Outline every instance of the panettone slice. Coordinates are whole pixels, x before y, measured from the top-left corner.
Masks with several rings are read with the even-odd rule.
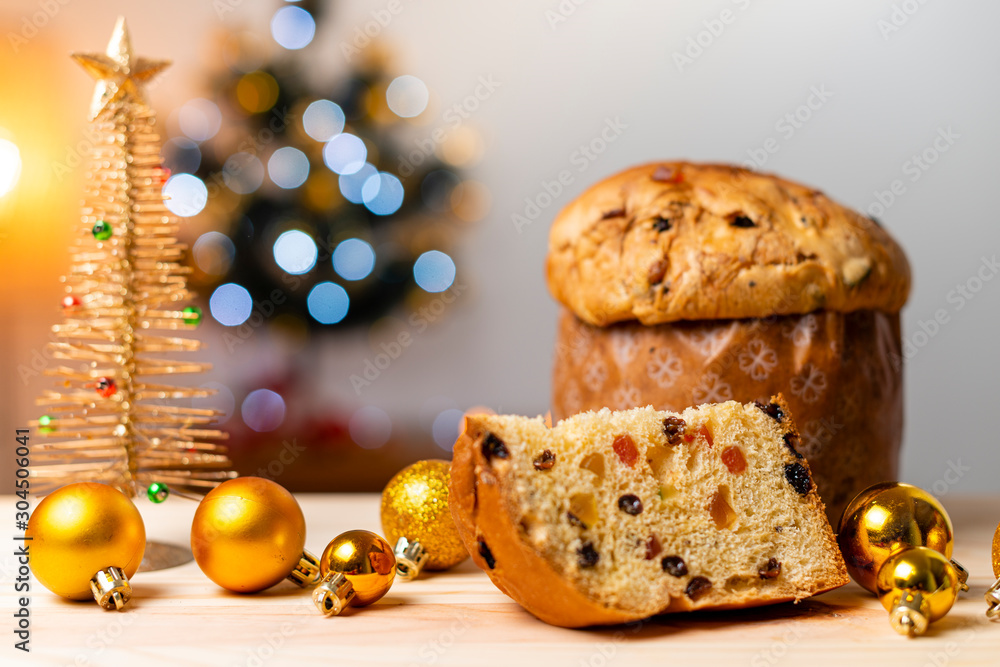
[[[778,396],[768,404],[731,402],[690,408],[679,414],[643,408],[614,412],[606,409],[572,416],[550,429],[541,418],[471,415],[455,447],[452,466],[451,505],[458,529],[474,560],[502,590],[544,622],[569,627],[619,623],[673,611],[740,608],[802,599],[846,584],[849,578],[805,459],[795,450],[799,438],[783,400]]]

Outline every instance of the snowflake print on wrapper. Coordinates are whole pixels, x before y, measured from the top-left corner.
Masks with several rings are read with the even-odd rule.
[[[797,322],[790,322],[785,324],[783,328],[783,336],[791,339],[794,346],[799,347],[809,345],[814,335],[819,330],[819,324],[814,314],[808,314],[799,318]]]
[[[647,364],[646,368],[648,376],[655,381],[659,387],[664,388],[670,387],[677,379],[683,371],[683,367],[680,359],[671,351],[667,349],[661,349],[656,354]]]
[[[793,377],[790,384],[790,388],[793,394],[799,397],[807,403],[813,403],[820,399],[824,393],[827,387],[827,380],[825,374],[812,364],[806,364],[801,374]]]
[[[734,331],[735,323],[731,323],[728,327],[722,328],[714,324],[697,327],[688,331],[683,337],[691,345],[702,355],[709,358],[713,357],[720,352],[728,342]]]
[[[634,333],[626,330],[617,329],[610,332],[610,346],[613,358],[620,369],[624,369],[635,357],[638,351],[639,344]]]
[[[638,388],[632,386],[627,382],[617,389],[612,395],[611,402],[613,407],[617,409],[628,409],[638,407],[640,400],[640,393]]]
[[[599,391],[602,387],[607,378],[607,370],[602,360],[598,357],[594,357],[589,361],[584,369],[583,376],[583,380],[586,386],[592,391]]]
[[[582,396],[580,388],[577,382],[571,381],[563,394],[563,407],[568,415],[576,414],[580,412],[582,408]]]
[[[740,369],[754,380],[759,381],[765,380],[773,369],[777,366],[778,360],[776,352],[759,339],[754,339],[749,342],[746,347],[739,355],[738,360]]]
[[[692,398],[695,405],[706,403],[717,403],[732,400],[733,395],[731,386],[720,378],[718,374],[714,372],[709,372],[703,376],[701,383],[692,390]]]

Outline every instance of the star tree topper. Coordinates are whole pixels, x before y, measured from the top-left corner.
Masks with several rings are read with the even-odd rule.
[[[89,120],[94,120],[104,109],[128,99],[141,104],[146,104],[141,86],[171,64],[171,60],[154,60],[135,56],[132,49],[129,31],[124,17],[119,17],[105,53],[75,53],[71,55],[97,82],[90,110]]]

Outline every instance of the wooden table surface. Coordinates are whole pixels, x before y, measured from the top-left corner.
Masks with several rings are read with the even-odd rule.
[[[1000,624],[986,621],[983,594],[992,581],[989,544],[1000,515],[1000,497],[943,499],[956,525],[956,558],[971,571],[971,590],[923,638],[907,639],[894,633],[878,600],[854,584],[804,602],[743,611],[662,616],[637,625],[581,631],[551,627],[532,617],[494,587],[486,576],[467,561],[450,572],[434,574],[409,583],[400,582],[377,604],[327,619],[318,614],[305,591],[285,582],[261,594],[246,596],[227,593],[205,578],[193,562],[172,569],[137,574],[133,579],[134,597],[125,613],[103,611],[95,604],[64,601],[33,582],[31,597],[31,656],[14,649],[12,612],[17,605],[12,583],[17,567],[10,547],[2,562],[4,635],[3,664],[74,665],[238,665],[253,667],[302,664],[347,665],[571,665],[575,667],[678,665],[822,666],[893,665],[933,666],[1000,665]],[[377,495],[299,495],[309,529],[307,548],[318,555],[333,536],[352,527],[379,531]],[[140,502],[149,538],[186,545],[195,503],[173,498],[161,506]],[[4,504],[14,510],[12,497]]]

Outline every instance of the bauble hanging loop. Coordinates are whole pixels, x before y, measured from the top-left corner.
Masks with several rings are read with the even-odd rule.
[[[25,535],[30,541],[30,567],[41,584],[58,595],[75,600],[83,600],[92,597],[104,608],[122,610],[133,595],[129,580],[140,566],[145,549],[145,529],[140,513],[125,495],[108,485],[96,483],[76,483],[62,487],[45,497],[31,514]]]
[[[392,478],[382,492],[380,513],[383,530],[389,542],[395,545],[394,552],[397,562],[397,575],[403,581],[409,581],[417,577],[424,568],[431,570],[443,570],[462,562],[468,555],[452,518],[449,501],[450,463],[442,460],[425,460],[413,464],[403,469]]]
[[[385,595],[392,585],[396,572],[396,562],[392,548],[387,541],[373,532],[362,530],[352,530],[339,535],[327,545],[320,560],[321,579],[313,594],[313,600],[320,612],[328,616],[337,615],[348,605],[362,607],[373,603]]]
[[[890,615],[890,624],[899,633],[909,637],[924,634],[929,624],[945,616],[956,601],[960,584],[958,571],[944,555],[930,548],[917,546],[896,552],[887,559],[879,571],[876,582],[878,598]]]
[[[896,482],[885,482],[868,487],[851,501],[841,517],[838,533],[838,542],[850,574],[857,583],[871,592],[876,592],[876,578],[881,567],[891,555],[905,548],[923,546],[938,552],[950,560],[953,548],[953,529],[951,520],[941,503],[930,494],[913,485]],[[967,591],[968,572],[954,560],[953,565],[960,580],[960,587]]]
[[[207,494],[197,508],[191,529],[191,547],[195,560],[204,573],[218,585],[233,592],[252,593],[271,587],[286,578],[303,587],[314,584],[318,573],[318,564],[315,556],[304,550],[306,527],[302,511],[292,494],[271,480],[255,477],[241,477],[224,482]]]

